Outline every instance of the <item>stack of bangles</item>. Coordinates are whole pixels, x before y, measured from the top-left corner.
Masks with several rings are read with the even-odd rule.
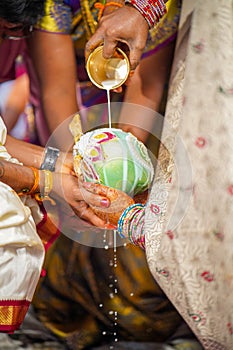
[[[40,180],[39,171],[38,169],[33,167],[28,167],[33,171],[34,175],[34,183],[31,189],[26,188],[22,189],[20,193],[18,193],[19,196],[24,195],[33,195],[37,201],[41,202],[45,200],[49,200],[52,204],[56,203],[49,197],[50,192],[52,191],[53,185],[53,181],[52,172],[48,170],[40,170],[43,174],[43,182],[42,189],[43,190],[39,191],[40,183],[38,182],[42,182]]]
[[[162,17],[166,14],[167,10],[165,3],[165,1],[161,0],[125,0],[125,4],[129,4],[136,8],[143,16],[146,20],[149,26],[149,28],[151,28],[156,24],[157,24]]]
[[[145,240],[144,227],[145,205],[138,203],[132,205],[125,209],[120,218],[118,222],[118,228],[117,230],[119,235],[123,238],[127,238],[135,245],[139,246],[143,249],[145,249]]]

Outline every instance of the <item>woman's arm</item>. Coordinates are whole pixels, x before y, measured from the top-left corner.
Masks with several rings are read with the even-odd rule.
[[[29,82],[27,74],[23,74],[15,79],[12,84],[10,92],[6,100],[5,107],[4,105],[4,109],[2,112],[2,116],[6,125],[8,132],[12,130],[18,120],[19,117],[24,111],[29,98]]]
[[[75,56],[72,39],[70,35],[61,33],[60,34],[47,32],[38,30],[35,30],[32,37],[29,42],[29,48],[33,63],[38,77],[40,89],[43,111],[51,134],[66,119],[78,111],[78,107],[76,95],[76,81],[77,77]],[[57,147],[63,148],[73,140],[66,125],[64,125],[64,128],[60,127],[55,134]]]
[[[162,99],[165,89],[166,83],[168,83],[173,57],[175,42],[171,42],[152,55],[141,60],[134,73],[130,79],[127,85],[124,97],[124,101],[119,119],[119,123],[122,124],[122,129],[133,134],[144,143],[146,142],[150,131],[153,132],[153,126],[156,122],[156,116],[155,112],[159,112]],[[141,107],[136,108],[139,104]],[[159,131],[158,133],[157,138],[159,135]]]

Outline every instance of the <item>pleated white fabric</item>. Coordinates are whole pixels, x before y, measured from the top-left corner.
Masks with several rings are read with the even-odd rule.
[[[14,190],[4,183],[0,181],[0,331],[7,332],[11,332],[18,328],[24,318],[38,282],[43,264],[45,253],[44,247],[36,230],[36,224],[42,220],[42,215],[38,205],[35,200],[28,196],[19,197]],[[0,160],[3,159],[17,163],[17,160],[12,158],[4,146],[6,138],[6,127],[0,117]]]

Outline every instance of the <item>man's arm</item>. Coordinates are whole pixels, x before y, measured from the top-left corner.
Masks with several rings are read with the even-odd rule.
[[[1,159],[0,162],[0,181],[3,182],[8,185],[18,193],[27,188],[29,190],[33,187],[34,183],[34,173],[32,169],[28,167],[6,161],[6,160]]]

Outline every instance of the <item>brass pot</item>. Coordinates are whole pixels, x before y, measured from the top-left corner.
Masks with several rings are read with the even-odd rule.
[[[123,52],[120,48],[116,48],[114,56],[106,60],[103,56],[103,46],[99,46],[89,55],[86,66],[87,72],[90,79],[94,85],[101,89],[115,89],[119,87],[127,80],[130,70],[130,66],[128,58],[124,51]]]

